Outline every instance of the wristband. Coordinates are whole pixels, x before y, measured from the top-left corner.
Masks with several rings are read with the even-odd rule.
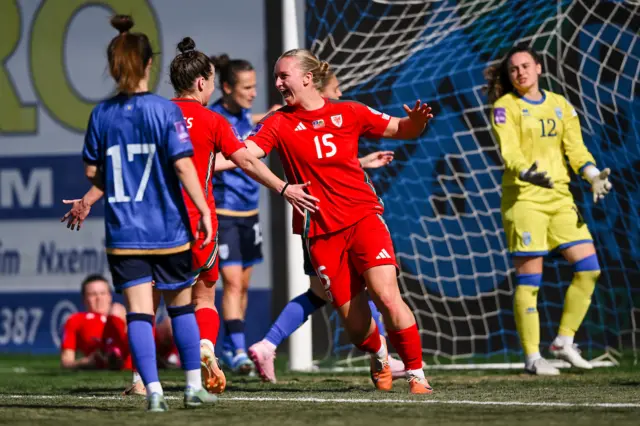
[[[281,196],[284,196],[284,193],[286,189],[289,185],[288,181],[284,186],[280,193]]]

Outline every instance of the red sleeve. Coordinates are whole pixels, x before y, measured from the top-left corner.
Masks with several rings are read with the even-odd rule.
[[[222,118],[218,121],[217,128],[218,126],[218,131],[214,131],[215,138],[217,146],[216,145],[216,150],[222,153],[224,157],[228,159],[231,155],[240,149],[245,148],[244,143],[240,142],[239,137],[237,132],[226,119]]]
[[[272,113],[263,118],[255,127],[247,138],[247,139],[252,141],[268,155],[272,149],[278,145],[278,135],[277,128],[279,120],[279,115]]]
[[[382,137],[390,122],[390,117],[387,113],[382,113],[376,110],[358,102],[350,102],[351,106],[354,108],[356,116],[359,120],[361,128],[360,135],[375,138],[380,138]]]
[[[61,350],[69,349],[74,351],[77,350],[77,333],[81,318],[77,313],[68,318],[64,325],[63,330],[63,334],[61,342]]]

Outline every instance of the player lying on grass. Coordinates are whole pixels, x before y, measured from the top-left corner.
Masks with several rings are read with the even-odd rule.
[[[63,327],[61,345],[61,367],[65,369],[99,369],[126,370],[133,369],[126,331],[126,309],[122,304],[112,302],[111,290],[106,278],[100,275],[90,275],[83,280],[81,287],[81,293],[86,311],[75,313],[68,318]],[[173,343],[170,320],[166,319],[155,327],[155,339],[159,366],[169,366],[178,365],[177,349]],[[145,394],[145,390],[138,373],[134,371],[132,385],[124,392],[128,394]]]
[[[306,245],[303,240],[304,266],[305,274],[309,276],[311,289],[291,300],[284,308],[263,339],[250,347],[249,353],[259,375],[263,381],[276,383],[275,368],[274,364],[277,347],[306,321],[310,316],[325,306],[328,301],[323,286],[312,265]],[[339,81],[330,69],[318,85],[318,90],[323,97],[338,100],[342,95],[339,86]],[[389,164],[393,159],[393,151],[378,151],[359,158],[360,165],[364,168],[377,168]],[[389,356],[388,360],[394,379],[405,377],[404,365],[401,361]],[[385,330],[381,315],[374,303],[370,300],[369,305],[374,319],[383,337]]]
[[[582,358],[573,340],[589,308],[600,270],[592,237],[575,204],[569,188],[570,177],[565,156],[574,172],[591,183],[594,203],[603,198],[612,188],[608,178],[610,169],[598,170],[593,157],[586,148],[582,137],[579,118],[575,110],[563,96],[541,89],[538,84],[542,69],[540,57],[532,49],[525,47],[514,47],[498,66],[489,68],[486,72],[489,100],[493,105],[492,124],[505,165],[502,183],[502,216],[508,247],[515,267],[517,285],[514,297],[514,307],[517,330],[526,356],[525,369],[528,373],[540,375],[557,375],[560,371],[548,363],[540,354],[540,329],[537,298],[542,279],[543,259],[550,251],[558,251],[574,268],[573,279],[566,293],[564,307],[557,335],[549,349],[552,354],[578,368],[591,369],[591,364]]]
[[[388,360],[386,342],[372,318],[365,287],[383,316],[388,337],[404,363],[411,393],[425,394],[433,392],[423,373],[421,341],[414,315],[401,297],[396,276],[397,268],[390,233],[382,219],[383,207],[356,157],[359,137],[410,139],[420,136],[432,114],[430,108],[418,100],[413,108],[404,107],[408,116],[402,119],[383,114],[356,102],[326,100],[316,89],[330,67],[326,62],[320,62],[309,50],[295,49],[282,54],[275,66],[275,83],[288,105],[264,117],[244,143],[258,157],[265,157],[274,147],[278,152],[289,183],[312,182],[305,190],[320,200],[316,212],[304,211],[302,216],[294,215],[293,230],[305,238],[313,265],[322,283],[327,297],[339,314],[352,342],[361,350],[371,354],[371,378],[378,390],[392,389],[392,375]]]

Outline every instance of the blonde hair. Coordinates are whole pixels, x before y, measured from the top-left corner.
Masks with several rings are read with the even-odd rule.
[[[295,57],[298,61],[300,69],[303,74],[312,73],[312,81],[314,86],[317,90],[321,91],[330,79],[329,73],[333,74],[330,70],[330,65],[325,61],[320,61],[309,49],[292,49],[282,54],[278,60],[287,57]]]
[[[319,82],[320,84],[316,87],[318,91],[322,93],[326,88],[333,78],[337,78],[333,70],[329,69],[326,73],[323,79]]]

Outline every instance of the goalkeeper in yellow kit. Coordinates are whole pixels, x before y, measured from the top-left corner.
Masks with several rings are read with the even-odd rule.
[[[592,237],[575,205],[568,186],[570,180],[566,156],[572,169],[592,184],[594,203],[610,192],[609,169],[597,170],[593,157],[584,145],[577,113],[563,96],[540,89],[538,83],[542,65],[537,54],[529,48],[517,47],[510,51],[499,66],[486,69],[489,100],[493,104],[492,124],[505,165],[503,180],[502,213],[505,234],[516,272],[516,285],[514,307],[517,330],[526,356],[525,371],[540,375],[556,375],[560,372],[540,356],[540,328],[537,307],[537,297],[542,278],[543,257],[553,250],[559,251],[574,268],[573,279],[567,291],[558,333],[549,351],[557,358],[565,360],[575,367],[586,369],[592,368],[590,363],[583,359],[573,342],[574,336],[587,313],[600,271]]]

